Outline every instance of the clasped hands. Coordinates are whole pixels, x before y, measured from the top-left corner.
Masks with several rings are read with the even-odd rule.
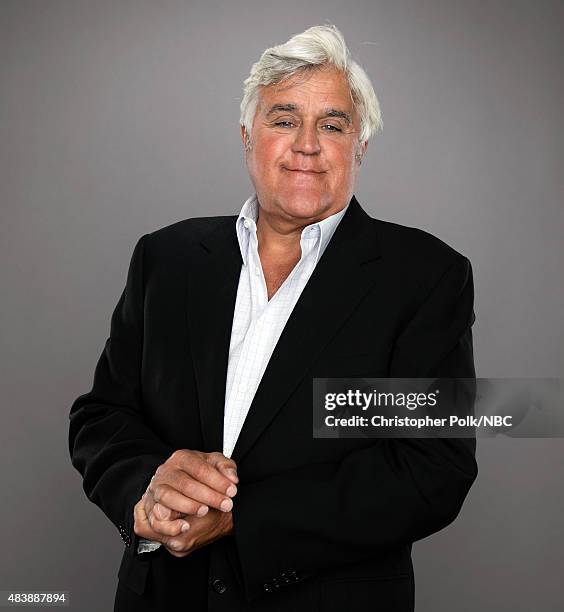
[[[174,557],[184,557],[199,548],[233,532],[233,525],[231,511],[238,481],[235,462],[218,452],[208,453],[185,449],[175,451],[167,461],[158,467],[145,492],[134,508],[134,531],[141,538],[160,542]]]

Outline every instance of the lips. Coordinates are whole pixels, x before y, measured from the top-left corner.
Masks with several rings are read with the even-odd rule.
[[[311,169],[291,168],[289,168],[285,167],[286,170],[293,172],[298,172],[308,174],[320,174],[324,172],[325,171],[319,171]]]

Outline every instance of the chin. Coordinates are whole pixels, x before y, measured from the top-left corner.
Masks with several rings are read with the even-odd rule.
[[[318,215],[329,207],[324,203],[318,192],[301,192],[298,194],[287,194],[280,202],[280,207],[288,214],[295,217],[309,218]]]

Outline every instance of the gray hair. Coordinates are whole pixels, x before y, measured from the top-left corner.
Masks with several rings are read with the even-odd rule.
[[[259,99],[259,87],[279,83],[297,73],[319,68],[331,64],[344,73],[348,81],[353,103],[359,115],[360,123],[359,143],[367,140],[383,126],[380,106],[371,82],[363,68],[352,59],[341,32],[333,25],[322,25],[312,27],[290,38],[286,43],[266,49],[262,54],[258,62],[254,63],[249,76],[244,82],[244,94],[240,106],[240,124],[246,127],[247,141],[246,146],[250,145],[251,130]]]

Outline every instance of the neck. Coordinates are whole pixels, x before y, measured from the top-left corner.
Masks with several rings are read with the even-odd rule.
[[[306,220],[299,223],[294,223],[286,221],[275,215],[270,215],[263,210],[259,208],[257,223],[257,235],[259,252],[266,252],[279,257],[291,256],[300,251],[300,240],[302,229],[313,221]]]

